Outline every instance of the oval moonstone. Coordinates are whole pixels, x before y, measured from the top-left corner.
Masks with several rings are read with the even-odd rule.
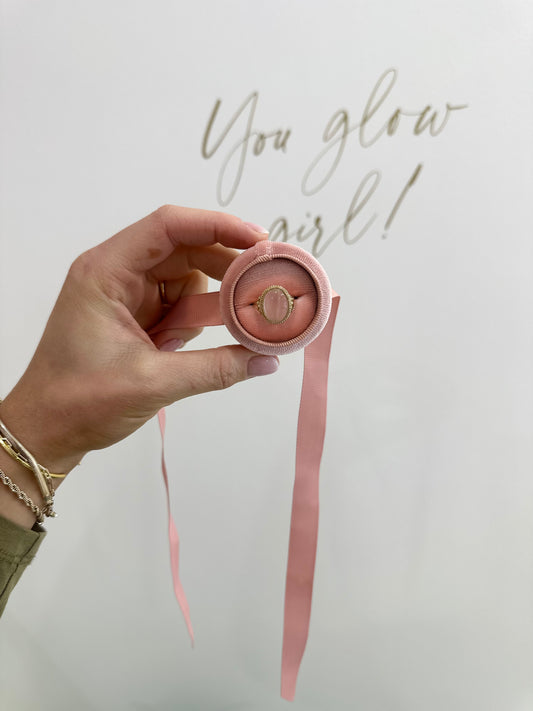
[[[288,317],[292,309],[292,301],[286,290],[278,286],[274,286],[265,293],[262,299],[262,306],[263,314],[270,323],[279,324],[285,321]]]

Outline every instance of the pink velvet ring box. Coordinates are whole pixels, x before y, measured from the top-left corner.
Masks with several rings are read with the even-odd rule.
[[[330,284],[326,273],[317,260],[304,250],[293,244],[266,242],[259,243],[241,254],[228,269],[221,284],[220,305],[222,320],[235,339],[250,350],[267,355],[283,355],[299,350],[314,340],[324,328],[330,314],[332,297]],[[263,308],[258,308],[258,302],[267,289],[271,290],[265,295]],[[288,294],[294,301],[289,309]],[[285,309],[291,313],[283,320]]]

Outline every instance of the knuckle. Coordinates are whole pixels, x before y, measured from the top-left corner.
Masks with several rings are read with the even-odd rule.
[[[150,217],[152,221],[154,229],[158,234],[165,235],[172,241],[169,231],[169,226],[175,218],[177,207],[170,204],[164,204],[151,213]]]
[[[122,378],[118,377],[121,392],[127,394],[132,401],[145,403],[150,403],[155,399],[164,399],[165,393],[161,391],[159,374],[152,360],[136,352],[133,348],[130,353],[123,353],[117,361],[116,366],[116,372],[122,371]]]
[[[220,212],[213,213],[213,222],[212,226],[215,237],[215,241],[222,244],[226,235],[236,231],[242,226],[242,220],[232,214]]]
[[[92,269],[92,261],[90,250],[79,255],[73,262],[70,267],[69,271],[69,275],[77,280],[85,278]]]
[[[221,354],[219,353],[215,363],[214,369],[212,375],[214,376],[212,381],[215,389],[220,390],[226,389],[242,379],[240,375],[240,371],[236,362],[225,354]]]
[[[163,217],[169,214],[170,213],[175,211],[175,206],[168,203],[167,203],[160,206],[155,210],[155,214],[159,216],[159,217]]]
[[[70,289],[74,289],[78,294],[91,295],[93,296],[98,293],[104,293],[109,295],[111,292],[110,266],[106,262],[102,255],[101,245],[88,250],[79,255],[70,266],[67,277],[66,286]]]
[[[153,219],[161,227],[166,230],[166,226],[170,218],[175,212],[176,207],[169,204],[164,204],[157,208],[152,214]]]
[[[101,266],[94,248],[79,255],[72,263],[68,272],[68,280],[78,287],[93,282],[96,278]]]

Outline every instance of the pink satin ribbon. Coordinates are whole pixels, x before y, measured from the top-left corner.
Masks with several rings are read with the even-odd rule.
[[[170,497],[168,477],[164,452],[164,440],[166,424],[166,417],[165,410],[161,409],[158,414],[158,420],[161,434],[162,442],[161,458],[162,470],[166,493],[168,520],[168,531],[170,551],[172,576],[175,595],[182,612],[191,640],[192,645],[194,646],[194,635],[190,615],[188,603],[179,576],[179,550],[180,544],[177,530],[172,515],[170,503]]]
[[[328,366],[333,330],[340,299],[336,294],[332,301],[332,309],[326,326],[317,338],[304,349],[304,371],[298,422],[296,453],[296,471],[294,484],[286,584],[281,686],[281,696],[291,702],[294,698],[298,673],[308,637],[318,533],[319,499],[319,472],[325,436],[327,403]]]
[[[319,472],[325,435],[327,402],[327,388],[329,357],[335,320],[339,303],[339,296],[333,293],[329,319],[319,336],[305,347],[303,381],[299,413],[296,450],[296,469],[293,498],[286,582],[281,679],[281,696],[291,702],[294,698],[298,673],[308,638],[318,531],[319,497]],[[193,328],[209,325],[221,325],[223,321],[220,313],[218,292],[182,297],[165,318],[151,331],[151,335],[175,328]],[[194,640],[188,605],[179,576],[179,540],[171,512],[167,471],[163,451],[162,466],[167,498],[172,575],[175,594],[183,614],[193,645]],[[161,434],[164,439],[165,417],[163,409],[158,415]]]

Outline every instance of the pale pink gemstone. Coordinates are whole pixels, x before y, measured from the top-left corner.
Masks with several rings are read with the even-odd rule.
[[[287,317],[290,309],[290,304],[287,296],[280,288],[273,288],[264,295],[263,300],[263,311],[266,318],[273,323],[280,323]]]

